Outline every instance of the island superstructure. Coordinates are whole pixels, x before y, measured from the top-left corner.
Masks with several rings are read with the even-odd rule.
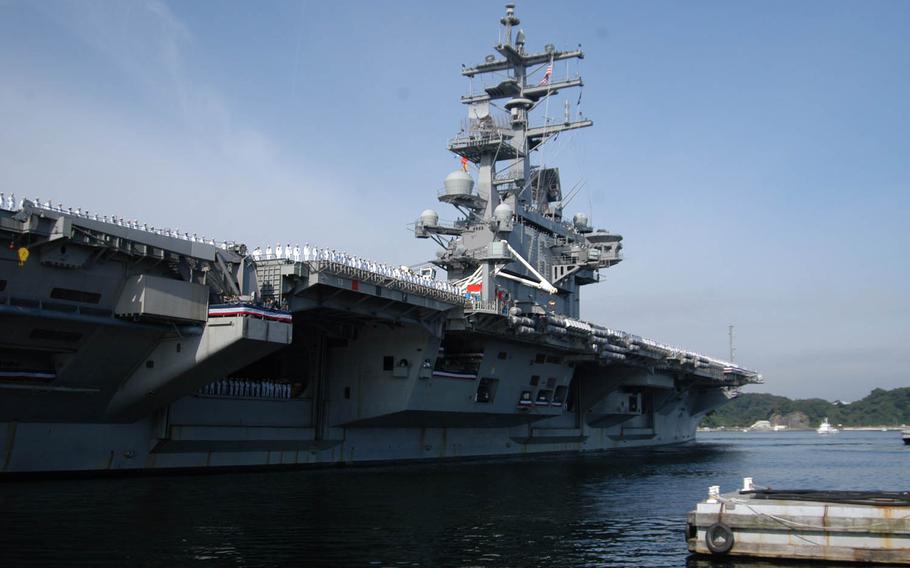
[[[461,214],[454,223],[443,223],[436,212],[427,208],[415,222],[415,237],[435,240],[441,247],[433,262],[419,269],[389,265],[323,247],[291,245],[254,249],[64,207],[40,200],[0,196],[0,469],[4,473],[317,465],[581,452],[688,442],[703,416],[760,376],[736,365],[581,319],[580,290],[622,259],[622,236],[593,228],[587,216],[562,217],[565,198],[557,168],[531,160],[559,133],[593,125],[566,104],[556,118],[549,116],[556,93],[583,87],[581,77],[554,72],[555,63],[583,58],[581,49],[529,51],[513,6],[508,5],[495,55],[461,73],[471,79],[495,74],[496,80],[461,98],[469,117],[447,148],[460,157],[462,166],[447,176],[436,198]]]

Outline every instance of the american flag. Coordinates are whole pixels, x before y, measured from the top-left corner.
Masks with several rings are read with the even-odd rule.
[[[546,69],[544,76],[538,84],[540,86],[548,84],[553,70],[553,65],[551,62]]]

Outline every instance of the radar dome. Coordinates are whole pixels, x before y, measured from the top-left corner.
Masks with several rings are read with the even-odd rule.
[[[431,209],[427,209],[422,212],[419,217],[419,222],[421,225],[433,227],[438,225],[439,218],[438,213]]]
[[[445,178],[444,185],[445,193],[449,195],[470,195],[473,188],[474,182],[469,173],[462,170],[456,170],[451,173]]]
[[[580,232],[590,232],[591,230],[588,216],[583,213],[576,213],[573,218],[573,223],[576,229]]]
[[[501,203],[494,208],[493,214],[494,218],[499,221],[507,221],[511,219],[514,212],[511,206],[506,203]]]

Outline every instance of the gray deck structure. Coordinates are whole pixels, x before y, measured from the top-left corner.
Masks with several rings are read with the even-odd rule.
[[[584,214],[563,220],[563,197],[558,168],[535,166],[531,158],[558,133],[593,125],[587,118],[571,119],[567,106],[558,121],[546,116],[542,125],[531,124],[556,92],[582,87],[582,79],[544,72],[557,61],[583,58],[581,50],[528,52],[512,6],[508,6],[497,55],[461,72],[468,78],[495,72],[508,78],[462,98],[469,118],[448,149],[463,158],[466,166],[448,176],[436,199],[460,212],[459,220],[447,226],[432,209],[423,212],[415,224],[415,237],[435,240],[442,248],[430,267],[417,272],[308,246],[274,255],[117,219],[107,219],[33,200],[0,199],[0,390],[0,473],[361,463],[594,451],[691,442],[700,418],[760,376],[735,365],[580,319],[580,287],[599,282],[599,273],[622,261],[622,236],[592,228]],[[292,322],[239,309],[259,301],[293,314]]]

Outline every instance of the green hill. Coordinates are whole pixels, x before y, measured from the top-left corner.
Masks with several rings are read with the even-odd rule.
[[[747,427],[759,420],[768,420],[775,415],[784,415],[795,412],[801,412],[808,416],[811,426],[817,426],[826,416],[831,423],[846,426],[895,426],[910,423],[910,386],[891,390],[875,389],[865,398],[848,404],[834,403],[821,399],[802,399],[792,400],[788,398],[769,394],[755,393],[743,394],[708,415],[702,422],[702,427]]]

